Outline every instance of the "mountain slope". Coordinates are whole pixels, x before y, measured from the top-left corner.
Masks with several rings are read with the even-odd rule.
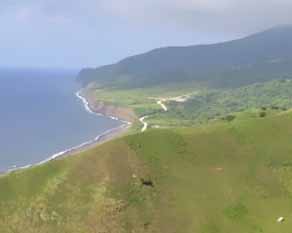
[[[58,232],[82,233],[113,232],[192,233],[236,232],[241,233],[251,232],[258,233],[289,232],[292,226],[292,188],[291,184],[292,170],[291,144],[292,120],[291,111],[261,119],[249,119],[235,120],[230,123],[219,123],[199,128],[168,130],[151,130],[141,134],[124,137],[83,153],[78,156],[51,162],[45,165],[6,176],[0,178],[0,232],[10,233],[21,232],[25,229],[26,233],[37,232],[41,233]],[[281,223],[276,222],[279,217],[284,217],[285,221]]]
[[[222,87],[237,86],[286,77],[292,77],[292,26],[286,26],[272,29],[241,39],[217,44],[182,47],[172,47],[156,49],[147,53],[127,58],[116,64],[100,67],[96,69],[85,69],[80,72],[78,79],[85,84],[92,82],[96,82],[102,85],[109,85],[119,87],[142,87],[155,85],[165,83],[187,81],[196,81],[211,86]]]

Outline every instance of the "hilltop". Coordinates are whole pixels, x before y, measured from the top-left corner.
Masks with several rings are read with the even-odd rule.
[[[21,232],[31,233],[66,232],[74,233],[89,232],[122,232],[193,233],[236,232],[240,233],[253,232],[287,232],[292,228],[291,187],[292,168],[291,151],[292,114],[288,111],[269,114],[263,118],[242,114],[231,122],[221,121],[195,128],[173,129],[155,129],[117,139],[80,154],[76,156],[54,161],[44,165],[23,171],[18,171],[0,178],[0,232],[10,233]],[[276,222],[279,217],[284,217],[284,223]]]

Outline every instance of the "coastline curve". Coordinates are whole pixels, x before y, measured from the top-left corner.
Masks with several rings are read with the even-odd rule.
[[[90,105],[86,98],[81,94],[82,90],[77,91],[74,95],[82,102],[85,109],[89,114],[93,114],[97,116],[101,116],[109,118],[113,120],[118,121],[122,123],[120,126],[106,130],[106,131],[98,135],[93,139],[87,141],[80,144],[56,153],[50,156],[46,159],[36,163],[23,166],[19,167],[15,166],[15,165],[6,171],[0,172],[0,174],[8,174],[12,172],[26,169],[37,166],[42,165],[53,160],[73,154],[73,153],[86,148],[87,147],[91,145],[95,145],[96,143],[100,143],[108,136],[112,134],[117,134],[121,131],[127,130],[132,124],[131,122],[123,120],[115,116],[108,116],[104,114],[95,111],[91,109]]]

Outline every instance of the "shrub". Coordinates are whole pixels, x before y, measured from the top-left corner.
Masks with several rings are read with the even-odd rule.
[[[229,115],[223,118],[223,119],[229,122],[233,121],[233,120],[237,117],[233,115]]]
[[[275,110],[279,110],[280,108],[277,106],[271,106],[271,109]]]
[[[260,112],[259,116],[262,118],[266,117],[267,113],[263,111],[264,112]]]
[[[289,110],[285,107],[282,107],[281,109],[282,111],[286,111]]]

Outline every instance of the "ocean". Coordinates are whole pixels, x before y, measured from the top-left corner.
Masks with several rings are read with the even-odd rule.
[[[84,143],[92,140],[107,131],[118,127],[122,125],[120,121],[90,113],[86,108],[83,100],[76,95],[77,91],[81,88],[76,81],[76,76],[78,71],[34,69],[0,69],[0,172],[2,172],[40,163],[47,160],[53,156]]]

